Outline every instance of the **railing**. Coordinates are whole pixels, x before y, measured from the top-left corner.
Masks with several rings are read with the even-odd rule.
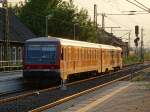
[[[9,61],[0,61],[0,71],[4,71],[17,70],[21,70],[22,68],[22,60],[13,60]]]

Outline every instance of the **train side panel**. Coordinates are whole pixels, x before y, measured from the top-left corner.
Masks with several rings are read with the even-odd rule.
[[[112,70],[113,69],[113,65],[111,64],[113,64],[112,55],[112,50],[110,49],[102,49],[102,72],[106,72]]]
[[[92,71],[96,71],[101,72],[101,50],[97,48],[90,48],[74,46],[68,46],[62,45],[61,52],[62,57],[60,63],[61,72],[62,76],[60,76],[64,79],[67,79],[68,76],[72,74],[85,72]]]
[[[120,49],[118,49],[114,51],[114,69],[118,69],[122,68],[122,50]]]

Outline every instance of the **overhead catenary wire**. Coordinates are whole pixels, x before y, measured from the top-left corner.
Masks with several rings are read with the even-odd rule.
[[[149,8],[138,1],[137,0],[133,0],[145,8],[150,11],[150,8]]]
[[[111,18],[112,17],[107,17],[107,19],[108,19],[114,23],[118,26],[119,26],[119,25],[124,27],[128,29],[130,29],[130,28],[123,24],[118,22],[115,22],[117,21]]]
[[[135,3],[132,2],[128,0],[125,0],[128,2],[136,6],[145,11],[150,13],[150,11],[140,6]]]

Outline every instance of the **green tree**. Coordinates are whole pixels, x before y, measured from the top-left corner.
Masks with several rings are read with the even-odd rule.
[[[87,11],[83,9],[79,10],[78,9],[74,4],[72,0],[71,0],[68,2],[60,0],[30,0],[25,6],[21,7],[21,10],[19,11],[19,15],[18,15],[21,21],[26,25],[38,36],[45,36],[45,22],[46,16],[50,14],[52,16],[48,21],[48,29],[49,35],[63,37],[73,39],[74,33],[74,28],[76,32],[76,39],[87,41],[85,40],[92,41],[96,42],[97,31],[93,23],[89,17]]]
[[[22,7],[20,12],[18,16],[19,16],[20,20],[26,25],[38,36],[44,36],[45,32],[45,17],[49,14],[50,14],[53,9],[56,8],[59,3],[61,3],[61,0],[30,0],[26,5]]]

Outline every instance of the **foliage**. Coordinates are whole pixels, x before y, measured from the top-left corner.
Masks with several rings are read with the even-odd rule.
[[[49,35],[63,37],[73,39],[75,34],[76,39],[80,40],[96,41],[95,37],[96,37],[98,33],[97,32],[95,27],[93,23],[90,19],[87,11],[83,9],[79,10],[78,9],[73,3],[73,1],[71,0],[68,2],[60,0],[30,0],[25,6],[21,7],[18,15],[21,21],[28,27],[38,36],[45,36],[46,24],[45,22],[46,18],[47,15],[51,15],[51,18],[49,18],[48,23],[48,29]]]
[[[123,63],[126,64],[132,64],[140,61],[140,58],[136,55],[131,55],[133,56],[123,57]]]
[[[149,61],[150,61],[150,52],[146,52],[144,55],[144,60]]]
[[[35,34],[39,36],[43,36],[45,33],[45,19],[46,15],[48,15],[52,10],[53,9],[62,1],[59,0],[30,0],[25,6],[21,7],[21,10],[18,16],[19,16],[20,20],[32,30]]]

